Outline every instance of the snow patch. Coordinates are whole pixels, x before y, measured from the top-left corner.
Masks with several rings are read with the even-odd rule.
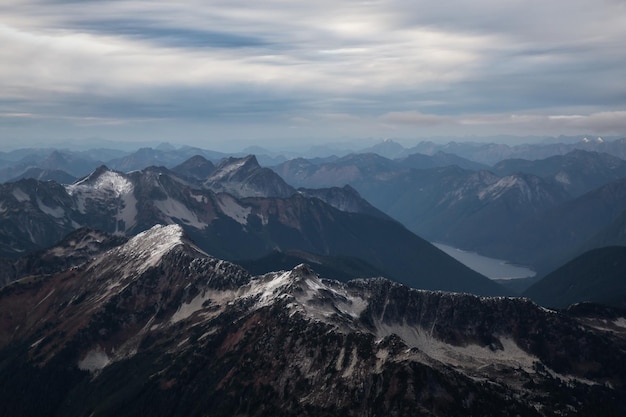
[[[131,272],[141,273],[151,267],[157,265],[163,256],[175,247],[182,244],[183,231],[180,225],[171,225],[167,226],[157,225],[150,229],[139,234],[131,239],[119,249],[119,254],[130,261],[129,269],[134,269]]]
[[[154,202],[154,206],[171,219],[173,223],[177,223],[174,219],[178,220],[180,222],[198,229],[204,229],[209,225],[199,220],[196,214],[191,211],[185,204],[175,199],[168,198],[165,200],[159,200]]]
[[[303,288],[305,292],[296,294],[296,299],[301,302],[305,309],[309,314],[322,319],[329,317],[339,312],[353,318],[358,318],[368,305],[367,300],[351,294],[342,286],[326,285],[319,277],[309,276],[304,281]],[[315,302],[320,299],[328,299],[329,303],[323,303]]]
[[[93,373],[106,367],[111,361],[107,354],[102,350],[103,349],[99,346],[94,349],[90,350],[83,359],[78,362],[78,368],[81,370],[85,370]]]
[[[389,356],[389,351],[385,349],[379,349],[376,353],[376,362],[375,371],[376,373],[380,373],[383,371],[383,367],[387,360]]]
[[[279,292],[280,287],[285,287],[291,283],[291,271],[278,274],[271,275],[269,280],[251,286],[251,294],[259,295],[259,300],[258,305],[262,306],[270,304],[271,302]]]
[[[51,289],[49,293],[42,299],[36,304],[34,308],[38,307],[41,304],[52,295],[55,291],[54,287],[53,289]]]
[[[245,288],[241,290],[240,296],[257,298],[257,307],[262,307],[271,304],[274,300],[291,296],[293,301],[286,306],[291,310],[304,312],[310,318],[326,322],[337,324],[337,315],[349,319],[345,323],[349,324],[351,319],[357,319],[368,306],[368,301],[360,297],[349,293],[343,284],[333,281],[323,281],[313,273],[309,275],[302,272],[303,264],[291,271],[267,274],[253,279]]]
[[[15,188],[12,193],[15,199],[19,202],[23,202],[30,201],[30,196],[24,192],[21,188]]]
[[[195,200],[200,203],[206,203],[207,201],[206,197],[203,195],[198,195],[191,193],[190,196]]]
[[[405,324],[389,324],[378,322],[376,326],[377,336],[381,338],[394,334],[401,338],[409,346],[418,349],[425,354],[435,360],[457,367],[478,369],[483,366],[488,366],[497,363],[516,368],[521,368],[528,372],[533,372],[533,366],[539,359],[523,350],[510,338],[504,336],[498,337],[503,349],[493,349],[473,344],[465,346],[455,346],[436,339],[426,330],[418,326],[412,326]]]
[[[37,203],[40,210],[44,213],[55,218],[63,218],[65,215],[65,210],[60,206],[53,208],[48,206],[44,203],[38,198],[37,199]]]
[[[561,171],[555,176],[555,180],[560,183],[566,185],[571,185],[571,181],[567,173],[562,171]]]
[[[248,216],[251,212],[251,208],[240,205],[235,198],[228,194],[223,193],[218,195],[217,202],[220,209],[225,215],[231,218],[241,224],[246,226]]]
[[[78,208],[81,213],[86,213],[86,202],[89,200],[108,200],[113,198],[122,199],[123,204],[122,213],[117,216],[118,218],[123,217],[127,220],[126,225],[127,228],[134,223],[134,215],[132,220],[131,217],[132,210],[135,210],[136,201],[133,195],[134,186],[129,180],[119,173],[111,171],[105,171],[98,176],[95,180],[89,176],[73,184],[65,186],[67,193],[76,198]]]
[[[622,317],[620,317],[613,322],[615,326],[619,327],[626,328],[626,318]]]
[[[515,188],[519,189],[520,193],[525,197],[526,201],[533,201],[533,195],[529,186],[524,180],[515,175],[511,175],[502,178],[478,193],[478,198],[481,200],[489,199],[494,200],[500,197],[508,190]]]
[[[31,350],[32,349],[37,347],[45,338],[46,337],[43,337],[39,339],[30,345]]]
[[[210,178],[211,181],[216,181],[220,180],[244,166],[247,161],[246,157],[241,159],[233,162],[220,168],[218,172],[214,173]]]
[[[337,359],[335,368],[337,372],[341,371],[343,367],[342,365],[345,353],[345,346],[342,346]]]
[[[124,223],[124,230],[118,230],[118,232],[124,232],[128,230],[136,224],[137,214],[137,207],[136,209],[137,201],[133,193],[131,192],[121,196],[123,205],[118,211],[116,218],[118,221],[118,229],[120,221]]]
[[[356,366],[358,362],[358,357],[356,347],[353,347],[352,351],[351,352],[350,362],[347,367],[344,371],[342,375],[345,378],[349,378],[353,375],[356,368]]]
[[[77,192],[96,192],[111,194],[117,197],[127,194],[133,191],[133,184],[121,174],[113,171],[106,171],[100,174],[92,185],[88,182],[92,179],[90,175],[82,180],[73,184],[66,186],[67,192],[71,195]]]
[[[202,310],[203,306],[203,303],[209,299],[209,297],[206,293],[202,295],[199,295],[194,298],[188,303],[184,303],[180,305],[178,309],[170,319],[170,323],[176,323],[186,319],[196,312]]]

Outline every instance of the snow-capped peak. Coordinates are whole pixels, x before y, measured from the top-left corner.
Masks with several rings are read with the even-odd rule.
[[[347,323],[356,318],[364,311],[368,304],[367,300],[360,296],[351,292],[346,285],[336,281],[322,279],[305,264],[301,264],[289,271],[272,273],[257,277],[251,281],[244,297],[253,297],[257,299],[257,307],[269,305],[279,299],[289,299],[288,307],[293,311],[300,311],[312,319],[339,324],[341,317],[347,319]]]
[[[109,255],[103,256],[92,265],[92,268],[103,272],[107,269],[114,270],[120,279],[129,276],[134,276],[142,273],[151,267],[155,266],[159,263],[163,256],[179,245],[183,245],[183,230],[180,225],[175,224],[167,226],[156,225],[132,238],[125,244],[112,250]],[[114,259],[116,263],[105,266],[102,264],[109,259]]]
[[[104,192],[119,197],[128,194],[133,191],[133,186],[131,182],[120,173],[106,169],[106,167],[102,167],[90,175],[79,181],[66,187],[69,194],[72,195],[78,192],[83,191],[81,192],[89,191],[93,193]]]
[[[183,244],[183,230],[181,226],[176,224],[166,226],[160,225],[156,225],[130,239],[126,244],[121,247],[120,254],[128,256],[141,261],[140,269],[145,270],[150,267],[156,265],[162,257],[165,254],[175,247]]]

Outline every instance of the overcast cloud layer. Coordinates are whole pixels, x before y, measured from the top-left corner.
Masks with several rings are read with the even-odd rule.
[[[210,145],[212,141],[255,139],[288,141],[350,137],[393,137],[416,138],[435,135],[488,135],[492,134],[545,135],[571,134],[626,135],[626,2],[622,0],[471,0],[302,1],[120,0],[3,0],[0,4],[0,145],[33,138],[57,139],[96,136],[114,140],[163,140]]]

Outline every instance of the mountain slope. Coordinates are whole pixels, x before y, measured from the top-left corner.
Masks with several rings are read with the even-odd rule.
[[[482,170],[489,169],[489,166],[460,157],[454,154],[438,151],[432,155],[428,155],[417,153],[411,154],[403,158],[397,160],[400,166],[411,169],[426,169],[450,166],[457,166],[463,169],[472,170]]]
[[[302,251],[292,250],[287,252],[275,251],[264,257],[258,259],[237,261],[236,263],[242,266],[251,273],[255,275],[260,275],[279,270],[290,270],[301,264],[306,263],[312,267],[323,276],[332,279],[344,282],[354,279],[361,278],[381,277],[385,274],[363,260],[354,257],[326,256],[314,254]]]
[[[518,172],[522,172],[539,176],[562,186],[567,192],[576,197],[615,180],[626,177],[626,161],[611,155],[581,150],[575,150],[563,155],[555,156],[540,160],[531,161],[527,160],[509,160],[501,161],[493,167],[494,171],[501,175],[507,175]]]
[[[97,255],[113,247],[123,244],[127,239],[121,236],[114,236],[98,231],[86,228],[81,228],[71,233],[54,246],[50,248],[29,254],[17,259],[0,259],[0,287],[20,278],[31,275],[40,275],[58,273],[70,268],[80,265],[90,260]]]
[[[404,161],[391,161],[381,157],[366,155],[353,155],[330,162],[317,164],[304,160],[292,160],[276,168],[277,172],[285,175],[292,184],[324,185],[342,183],[350,184],[364,199],[420,236],[482,254],[523,264],[532,264],[539,262],[540,254],[517,244],[517,235],[525,232],[522,227],[547,211],[572,198],[559,184],[532,174],[517,173],[501,176],[486,170],[473,171],[455,166],[415,169],[421,162],[432,167],[435,161],[424,155],[415,154],[405,160],[406,167],[399,169],[398,164]]]
[[[608,246],[626,246],[626,211],[624,211],[616,217],[611,223],[599,232],[582,247],[590,249]]]
[[[215,170],[215,165],[201,155],[196,155],[171,169],[171,171],[188,180],[192,180],[196,182],[201,183],[207,179]]]
[[[621,244],[619,233],[623,225],[617,217],[626,209],[621,176],[626,172],[626,162],[614,156],[583,150],[574,150],[562,156],[556,156],[541,160],[506,160],[495,166],[495,172],[466,170],[455,166],[425,169],[394,170],[392,161],[369,156],[355,155],[327,163],[315,163],[304,160],[294,160],[277,167],[278,172],[283,172],[297,184],[319,184],[342,181],[349,183],[370,203],[420,236],[467,250],[532,267],[542,273],[546,273],[584,251],[609,244]],[[416,163],[427,162],[426,156],[416,154],[412,156]]]
[[[407,150],[407,154],[416,152],[430,154],[440,151],[454,154],[475,161],[492,166],[503,160],[512,159],[538,160],[557,155],[563,155],[578,149],[593,152],[606,153],[626,160],[626,138],[610,141],[598,140],[580,140],[573,143],[565,143],[561,141],[554,143],[530,143],[510,146],[502,143],[486,143],[462,141],[443,144],[438,144],[431,142],[422,142],[414,147]]]
[[[51,170],[35,167],[34,168],[30,168],[23,173],[14,178],[8,179],[10,180],[6,182],[14,182],[18,181],[22,179],[32,178],[41,181],[54,181],[60,184],[70,184],[76,181],[78,179],[64,171],[56,169]]]
[[[524,264],[536,260],[521,250],[516,240],[519,233],[523,233],[519,226],[567,200],[569,196],[561,188],[533,175],[517,174],[501,177],[488,171],[469,171],[456,167],[447,167],[427,170],[413,170],[406,174],[379,181],[370,181],[354,185],[365,198],[383,211],[399,221],[412,231],[432,241],[446,242],[451,245],[483,254]]]
[[[21,156],[18,160],[5,161],[6,166],[0,167],[0,181],[11,181],[15,179],[28,178],[35,178],[43,172],[52,175],[63,175],[58,172],[63,171],[65,176],[70,175],[74,177],[80,177],[85,175],[90,172],[103,163],[77,152],[61,151],[53,149],[24,149],[24,150],[12,152],[14,157]]]
[[[224,192],[232,195],[238,198],[253,197],[279,197],[283,198],[288,197],[295,193],[295,189],[287,184],[281,177],[268,168],[262,168],[252,154],[244,158],[228,158],[223,160],[216,166],[215,170],[204,182],[204,187],[217,193]]]
[[[316,164],[308,160],[300,158],[288,161],[272,168],[276,172],[290,184],[297,187],[313,188],[332,187],[342,187],[346,185],[353,185],[359,181],[371,180],[388,176],[404,168],[396,162],[373,153],[366,154],[352,154],[327,162]]]
[[[334,415],[513,416],[565,416],[619,415],[624,406],[626,363],[623,335],[586,326],[583,321],[537,307],[527,300],[417,291],[383,279],[353,281],[345,284],[320,278],[306,266],[252,277],[239,267],[206,255],[185,238],[179,226],[157,226],[78,268],[48,277],[35,277],[14,283],[0,290],[0,395],[0,412],[4,415],[39,416],[207,416],[330,416]],[[34,397],[38,401],[14,401]]]
[[[0,237],[0,255],[5,256],[18,256],[56,243],[73,230],[83,221],[82,215],[77,209],[71,196],[67,194],[64,187],[54,182],[42,182],[32,179],[25,179],[14,183],[0,184]]]
[[[540,260],[536,263],[542,271],[549,272],[565,262],[582,253],[586,249],[593,249],[588,246],[598,234],[606,230],[626,209],[626,179],[619,179],[547,211],[532,222],[526,222],[520,226],[527,232],[519,235],[519,247],[535,255]]]
[[[343,188],[336,187],[316,189],[308,189],[302,188],[298,189],[299,193],[307,197],[312,197],[317,198],[338,209],[346,212],[367,214],[376,217],[388,220],[391,220],[391,218],[362,198],[356,190],[347,184]]]
[[[362,259],[385,273],[387,277],[417,288],[434,289],[467,292],[490,295],[503,293],[502,288],[491,281],[454,260],[428,242],[413,234],[397,222],[390,220],[385,220],[358,213],[346,213],[333,208],[317,199],[309,199],[296,195],[286,200],[248,199],[242,201],[250,205],[252,215],[247,226],[248,231],[257,235],[261,235],[280,248],[296,249],[324,255],[356,257]],[[222,244],[228,247],[239,248],[241,239],[233,234],[226,236],[222,235]]]
[[[564,308],[574,303],[587,302],[594,302],[626,308],[626,247],[605,247],[587,252],[577,257],[546,276],[525,291],[524,295],[543,305],[556,308]]]

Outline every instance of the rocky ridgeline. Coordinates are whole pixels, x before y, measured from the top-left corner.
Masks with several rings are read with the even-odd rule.
[[[527,300],[502,297],[484,298],[471,295],[415,290],[382,278],[341,282],[323,279],[306,265],[254,277],[235,265],[209,256],[188,240],[180,226],[157,226],[77,266],[55,274],[25,277],[0,290],[0,386],[0,409],[3,415],[116,415],[197,416],[268,415],[319,416],[344,415],[519,416],[596,415],[618,415],[624,409],[626,364],[624,333],[611,331],[626,322],[625,317],[605,315],[611,326],[594,311],[590,319],[581,308],[572,315],[544,309]],[[32,401],[14,401],[18,398],[37,399]]]

